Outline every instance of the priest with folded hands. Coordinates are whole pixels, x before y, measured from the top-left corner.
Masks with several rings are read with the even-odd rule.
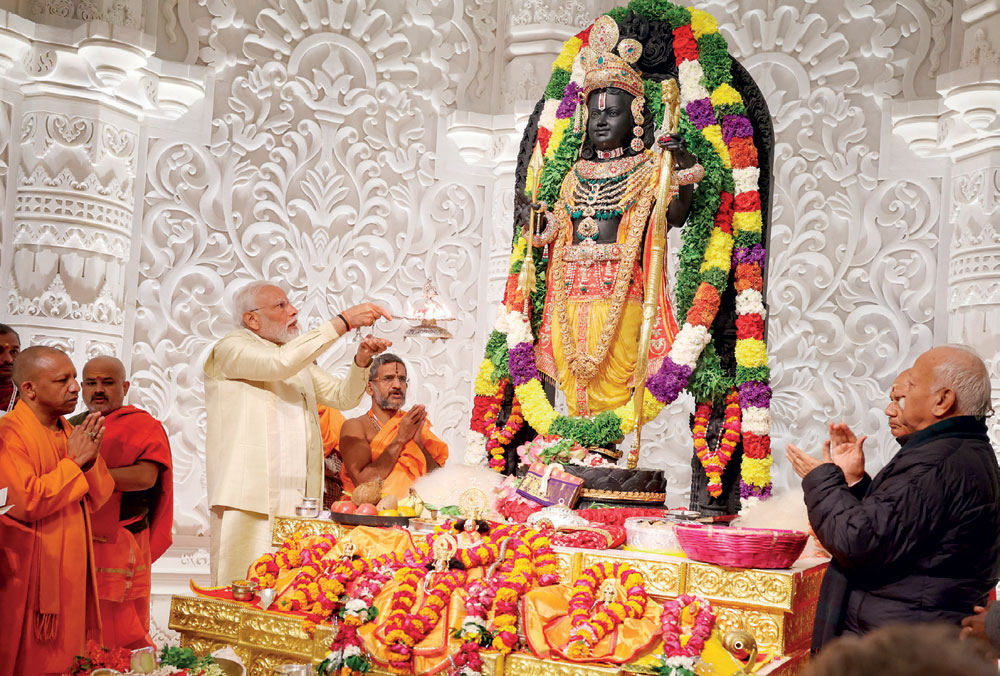
[[[86,640],[102,641],[91,536],[91,515],[108,500],[114,489],[114,480],[99,452],[105,432],[100,413],[91,413],[78,427],[72,427],[64,417],[75,409],[80,389],[72,362],[66,354],[52,347],[34,346],[23,350],[14,360],[12,378],[18,389],[18,401],[11,412],[0,419],[0,485],[8,488],[7,502],[14,506],[0,518],[0,542],[16,555],[12,574],[0,580],[0,674],[18,676],[67,673],[75,655],[84,653]]]

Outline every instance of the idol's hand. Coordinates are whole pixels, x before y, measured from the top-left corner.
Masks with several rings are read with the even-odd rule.
[[[686,169],[694,166],[697,162],[697,158],[687,150],[686,144],[679,133],[668,135],[661,135],[657,140],[658,145],[663,149],[671,152],[675,168],[678,169]]]
[[[81,468],[88,466],[97,457],[104,435],[104,424],[102,415],[97,412],[91,412],[81,424],[73,428],[67,441],[67,449],[69,457]]]
[[[363,303],[347,309],[340,313],[348,320],[351,330],[360,327],[373,325],[377,319],[383,318],[391,321],[392,317],[386,309],[378,305],[371,303]]]
[[[355,358],[355,362],[359,367],[366,368],[370,366],[374,355],[383,352],[391,346],[392,342],[386,339],[367,336],[362,341],[358,348]]]

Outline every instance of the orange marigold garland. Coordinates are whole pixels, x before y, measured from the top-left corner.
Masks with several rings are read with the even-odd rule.
[[[708,480],[707,490],[712,497],[719,497],[722,493],[721,477],[733,454],[740,439],[741,411],[738,391],[734,387],[725,398],[725,418],[716,450],[710,450],[706,437],[708,424],[713,408],[711,400],[697,404],[692,431],[695,452],[705,470]]]
[[[574,584],[569,606],[571,626],[567,656],[572,659],[583,659],[589,656],[593,647],[626,619],[638,618],[644,613],[648,599],[641,573],[624,563],[614,563],[602,562],[584,569]],[[622,585],[626,593],[626,601],[602,601],[594,606],[598,591],[606,581],[613,580]]]

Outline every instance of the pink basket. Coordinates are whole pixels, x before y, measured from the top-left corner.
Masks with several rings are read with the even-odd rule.
[[[808,539],[808,534],[800,531],[731,527],[694,524],[678,524],[675,529],[679,542],[686,555],[693,560],[730,567],[751,568],[788,568],[792,566],[803,550]]]

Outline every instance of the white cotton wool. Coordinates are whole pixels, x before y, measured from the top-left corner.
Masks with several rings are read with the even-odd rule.
[[[732,522],[732,526],[737,527],[794,530],[812,533],[804,500],[804,495],[801,489],[796,488],[775,495],[765,501],[754,500],[743,509],[737,519]],[[815,537],[811,536],[803,552],[799,558],[828,557]]]
[[[495,491],[506,477],[484,466],[477,466],[455,463],[449,463],[444,467],[436,470],[420,478],[413,484],[413,488],[424,502],[439,507],[458,504],[461,493],[470,488],[478,488],[486,494],[489,504],[493,503]]]

